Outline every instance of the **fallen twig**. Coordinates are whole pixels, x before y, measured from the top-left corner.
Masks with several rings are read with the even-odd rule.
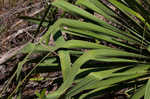
[[[29,42],[25,44],[15,48],[13,48],[9,51],[2,55],[0,55],[0,64],[2,64],[8,60],[15,55],[23,48],[29,43]]]
[[[10,16],[15,14],[18,13],[22,12],[23,11],[27,10],[31,8],[40,6],[42,4],[40,3],[36,3],[36,4],[22,8],[20,8],[20,4],[18,7],[16,7],[5,13],[0,15],[0,18],[8,18],[8,15],[10,18]]]
[[[32,29],[36,30],[37,26],[38,25],[33,25],[19,30],[15,33],[13,33],[13,34],[8,36],[8,37],[1,41],[3,42],[0,43],[3,43],[8,40],[12,39],[21,34],[25,32],[25,31],[34,30]]]
[[[44,10],[44,7],[36,11],[33,11],[35,12],[28,15],[29,16],[31,17],[39,13]],[[20,24],[24,21],[22,19],[18,21],[12,26],[11,25],[11,29],[18,25],[19,24]]]

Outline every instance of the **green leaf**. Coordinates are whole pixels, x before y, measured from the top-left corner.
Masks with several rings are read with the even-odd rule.
[[[81,80],[81,81],[68,92],[67,96],[73,96],[84,90],[87,90],[97,88],[100,90],[102,90],[106,87],[107,88],[112,86],[117,83],[131,79],[133,79],[141,76],[146,74],[148,69],[149,69],[149,65],[142,65],[141,63],[141,65],[134,67],[125,71],[126,72],[118,73],[114,73],[117,71],[122,69],[124,68],[119,68],[115,69],[107,70],[96,72],[91,73],[86,77],[82,79]]]
[[[66,42],[63,46],[63,48],[80,48],[93,49],[106,48],[111,49],[111,48],[103,45],[90,42],[79,40],[70,40]]]
[[[146,87],[146,85],[144,85],[138,89],[137,90],[135,94],[130,98],[132,99],[139,99],[144,96]]]
[[[52,57],[53,58],[49,58],[45,60],[41,63],[40,62],[39,67],[46,66],[56,66],[57,68],[58,64],[59,63],[54,63],[56,60],[56,58]]]
[[[148,75],[150,67],[148,61],[150,58],[146,50],[150,51],[149,44],[150,44],[149,37],[149,15],[144,13],[149,13],[145,9],[141,9],[143,5],[137,0],[132,1],[130,0],[123,0],[119,1],[115,0],[108,0],[112,5],[116,7],[120,11],[115,11],[108,6],[109,5],[104,4],[102,0],[77,0],[75,4],[72,4],[63,0],[56,0],[51,4],[57,7],[61,8],[69,13],[78,17],[78,19],[72,19],[64,18],[60,19],[54,23],[42,37],[39,43],[37,44],[30,43],[21,51],[25,53],[29,53],[31,48],[32,49],[34,45],[36,49],[32,52],[45,53],[49,52],[53,53],[57,50],[60,61],[56,61],[56,57],[51,54],[51,57],[48,58],[41,63],[40,66],[48,65],[49,66],[57,66],[61,65],[61,69],[63,77],[63,82],[61,86],[56,91],[52,93],[47,95],[47,99],[57,99],[64,96],[64,98],[68,99],[77,98],[73,96],[85,91],[85,93],[78,97],[79,99],[92,98],[100,93],[105,90],[113,88],[117,88],[121,83],[128,86],[123,86],[119,89],[128,88],[133,88],[133,86],[137,85],[139,89],[132,97],[134,99],[141,97],[144,93],[146,88],[145,97],[148,97],[149,89],[149,81],[147,86],[143,85],[145,82],[141,84],[136,84],[136,82],[145,80]],[[93,13],[96,13],[105,17],[109,21],[113,24],[109,24],[103,20],[94,15]],[[106,45],[99,44],[102,40],[110,44],[116,45],[114,49]],[[61,33],[61,32],[65,32],[69,38],[71,33],[71,38],[65,41]],[[36,19],[28,18],[27,20],[31,21],[35,23],[39,24],[40,20]],[[47,45],[49,44],[51,35],[53,37],[54,41],[53,40],[54,46]],[[44,20],[43,26],[47,26],[48,22]],[[76,36],[75,38],[73,37],[78,35],[80,40],[76,40]],[[84,21],[78,20],[80,16]],[[124,20],[123,14],[126,18]],[[93,40],[93,43],[89,41]],[[94,42],[96,40],[99,42]],[[78,6],[84,6],[82,7]]]
[[[19,75],[20,76],[23,65],[30,59],[28,59],[29,57],[29,53],[24,59],[23,61],[19,62],[16,72],[18,73],[16,74],[17,76],[16,78],[18,82],[19,79]]]
[[[117,16],[117,15],[103,4],[97,0],[77,0],[76,4],[81,5],[90,9],[91,9],[100,14],[111,21],[116,22],[114,23],[119,23],[117,20],[110,16]]]
[[[61,68],[63,77],[63,80],[66,81],[69,73],[70,73],[71,69],[71,63],[70,56],[68,51],[59,51],[59,55],[61,64]]]
[[[145,92],[144,99],[150,99],[150,78],[147,83]]]
[[[20,16],[19,18],[23,19],[36,24],[40,24],[41,19],[31,17],[25,16]],[[48,21],[44,20],[43,24],[41,25],[47,27],[48,23]]]
[[[150,53],[150,44],[147,48],[147,49]]]
[[[109,0],[109,1],[123,12],[128,16],[131,18],[129,14],[133,15],[140,19],[144,24],[146,21],[140,14],[126,6],[121,3],[120,3],[116,0]],[[148,27],[150,27],[150,26],[147,22],[146,25]],[[136,22],[136,24],[138,24],[141,28],[140,24],[139,24]],[[135,20],[132,18],[135,22],[136,20]]]
[[[106,23],[105,21],[101,20],[95,16],[94,16],[86,11],[82,9],[67,2],[63,0],[59,1],[61,0],[57,0],[52,3],[53,5],[61,8],[71,13],[74,13],[89,19],[94,21],[98,23],[106,28],[108,28],[112,30],[112,29],[116,29],[114,27]]]

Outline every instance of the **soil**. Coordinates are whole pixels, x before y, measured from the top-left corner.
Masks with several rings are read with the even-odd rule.
[[[41,0],[31,0],[33,1],[27,0],[19,0],[19,1],[14,4],[16,5],[12,5],[5,1],[5,3],[4,5],[0,7],[0,58],[6,54],[7,52],[24,44],[25,44],[32,39],[31,35],[33,35],[33,32],[36,31],[37,27],[37,25],[33,24],[18,18],[18,16],[30,16],[34,17],[38,15],[40,17],[44,16],[43,15],[42,13],[44,12],[45,4],[44,2],[41,2]],[[24,83],[22,87],[23,89],[23,95],[22,99],[33,99],[35,96],[35,92],[39,92],[46,88],[48,92],[54,91],[58,88],[57,83],[54,83],[55,79],[62,75],[61,74],[60,72],[48,72],[50,73],[46,73],[34,74],[30,77],[33,78],[39,77],[44,78],[44,79],[40,81],[34,80],[29,80]],[[14,56],[2,64],[0,66],[0,91],[1,93],[4,88],[4,87],[13,74],[16,69],[19,62],[23,59],[25,55],[21,54],[17,54],[19,55]],[[6,99],[11,92],[15,89],[17,84],[15,79],[13,79],[13,80],[9,86],[6,91],[4,91],[2,95],[2,99]],[[23,70],[24,75],[28,73],[33,67],[36,64],[26,64],[23,69],[22,72]],[[16,97],[16,96],[17,95],[13,96]]]

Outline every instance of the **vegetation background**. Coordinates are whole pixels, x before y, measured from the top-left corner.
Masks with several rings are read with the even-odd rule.
[[[150,7],[150,0],[80,0],[7,0],[0,0],[0,55],[0,97],[6,99],[14,98],[23,99],[29,98],[50,99],[143,99],[150,99],[150,83],[149,76],[150,64],[149,60],[150,58],[149,54],[150,50],[150,23],[149,19]]]

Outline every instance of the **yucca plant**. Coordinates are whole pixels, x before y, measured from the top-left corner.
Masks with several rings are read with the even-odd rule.
[[[94,97],[103,95],[105,92],[118,91],[126,88],[127,94],[129,98],[134,99],[139,99],[144,96],[145,99],[150,99],[149,93],[150,87],[149,73],[150,67],[150,52],[150,21],[149,17],[150,9],[149,11],[150,2],[147,0],[142,1],[138,0],[108,0],[109,6],[101,0],[77,0],[75,5],[63,0],[55,0],[52,5],[60,8],[74,16],[80,17],[80,19],[73,19],[63,18],[56,21],[48,30],[42,37],[39,44],[35,44],[31,43],[22,50],[22,52],[27,53],[34,48],[34,52],[48,52],[52,53],[56,52],[59,54],[56,56],[50,57],[42,62],[39,66],[46,65],[59,67],[59,63],[60,64],[63,77],[63,82],[57,91],[54,92],[47,95],[46,99],[56,99],[60,98],[69,99],[93,99]],[[62,34],[64,33],[73,36],[78,36],[78,39],[65,40]],[[29,20],[36,23],[39,23],[38,20],[28,19]],[[48,45],[53,36],[53,45]],[[102,15],[106,21],[103,20],[97,17]],[[47,26],[48,22],[45,21],[42,25]],[[57,60],[57,56],[59,57],[60,63]],[[103,44],[104,41],[107,44]],[[116,10],[112,9],[115,8]]]

